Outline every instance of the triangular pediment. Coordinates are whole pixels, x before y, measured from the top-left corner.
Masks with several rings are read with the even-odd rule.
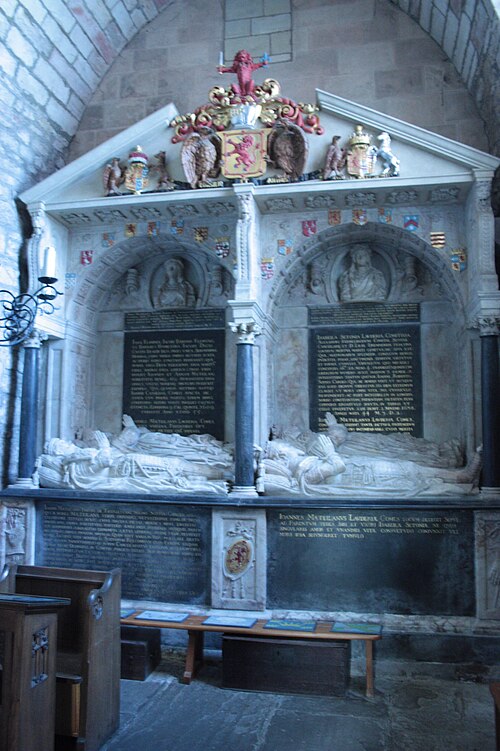
[[[476,149],[324,91],[316,90],[318,114],[322,132],[305,133],[308,151],[303,178],[296,182],[270,183],[267,175],[255,181],[257,201],[264,212],[269,204],[269,196],[316,195],[318,202],[325,193],[336,194],[338,199],[354,191],[379,191],[377,203],[394,200],[410,204],[445,202],[463,203],[476,175],[492,173],[500,163],[499,159]],[[221,197],[233,183],[220,180],[213,187],[192,189],[187,182],[181,159],[182,142],[172,143],[174,131],[170,123],[179,115],[174,105],[169,104],[85,154],[22,194],[21,199],[30,206],[42,203],[47,211],[70,224],[70,211],[88,212],[88,222],[100,218],[91,212],[104,208],[121,207],[125,216],[131,206],[182,202]],[[335,179],[323,180],[323,169],[327,152],[334,136],[340,136],[339,144],[347,149],[355,128],[360,126],[376,146],[379,133],[386,132],[391,136],[391,150],[399,161],[400,167],[397,176],[381,176],[382,165],[370,176],[344,175]],[[126,167],[130,154],[139,147],[149,157],[149,184],[138,196],[122,186],[119,195],[107,195],[103,185],[104,170],[114,157],[119,157],[122,167]],[[161,171],[156,155],[164,151],[169,178],[176,187],[172,190],[158,190]],[[299,208],[306,204],[296,201]],[[257,128],[265,126],[257,122]]]

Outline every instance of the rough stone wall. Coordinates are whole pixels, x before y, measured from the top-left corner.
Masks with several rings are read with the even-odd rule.
[[[277,61],[267,73],[279,79],[285,92],[298,99],[310,100],[318,86],[486,150],[500,153],[498,138],[498,17],[490,0],[1,0],[0,11],[0,286],[18,291],[24,239],[31,233],[29,223],[15,201],[18,194],[73,158],[171,100],[183,112],[205,101],[208,89],[219,80],[214,73],[220,48],[231,54],[232,45],[245,46],[241,29],[247,28],[249,47],[266,28],[266,16],[275,35],[268,44]],[[8,347],[0,347],[0,485],[15,473],[16,456],[11,457],[10,438],[18,404],[19,377],[16,358]],[[249,18],[249,8],[259,23],[235,23]],[[451,57],[465,84],[447,58]],[[231,76],[220,77],[228,85]],[[485,126],[475,106],[477,101]]]
[[[472,94],[485,125],[489,143],[489,151],[500,156],[500,28],[499,19],[500,3],[496,0],[405,0],[389,0],[404,11],[421,26],[442,49],[444,53],[452,62],[461,79]]]
[[[247,48],[257,57],[275,46],[273,29],[291,24],[291,61],[284,60],[280,51],[266,72],[259,71],[254,75],[257,81],[269,75],[280,82],[284,95],[299,101],[314,101],[316,86],[487,151],[488,145],[484,127],[472,96],[439,45],[405,12],[386,0],[294,0],[291,4],[286,0],[256,0],[244,3],[239,0],[225,0],[223,27],[218,0],[193,1],[189,17],[179,17],[173,25],[166,11],[136,35],[115,61],[97,89],[83,117],[70,149],[70,157],[74,158],[171,100],[181,112],[187,112],[206,102],[208,91],[215,84],[229,85],[233,77],[216,75],[219,51],[224,49],[227,63],[237,49]],[[266,17],[269,34],[262,34]],[[265,12],[267,7],[269,16],[256,15]]]
[[[24,238],[31,233],[29,221],[18,207],[15,196],[65,164],[66,151],[89,100],[103,75],[118,52],[141,27],[156,16],[167,4],[167,0],[92,0],[86,2],[73,0],[2,0],[0,4],[0,172],[0,286],[17,292],[21,281]],[[17,446],[16,430],[23,352],[0,346],[0,486],[16,475],[17,456],[11,450],[11,445]]]

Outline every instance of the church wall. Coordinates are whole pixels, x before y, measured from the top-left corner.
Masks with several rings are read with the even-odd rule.
[[[271,63],[265,74],[280,81],[283,90],[296,101],[314,101],[314,88],[329,91],[487,151],[487,141],[475,105],[451,62],[445,58],[438,44],[401,10],[385,0],[358,0],[349,3],[324,0],[312,3],[292,2],[292,61]],[[272,37],[259,34],[221,38],[220,3],[211,0],[203,4],[204,29],[200,29],[196,20],[196,3],[189,21],[180,18],[173,25],[168,13],[164,13],[140,32],[115,61],[99,85],[81,121],[70,148],[70,158],[76,157],[170,101],[181,111],[189,111],[206,101],[206,93],[213,84],[220,49],[224,49],[226,61],[230,61],[235,49],[248,48],[257,58],[267,51],[273,60]],[[196,54],[182,46],[180,39],[191,38],[196,47]],[[252,6],[262,5],[248,2],[248,16],[252,16]],[[221,85],[225,85],[227,76],[220,76]],[[255,47],[269,42],[266,50]],[[175,71],[169,64],[175,60]],[[283,57],[278,51],[276,61]]]

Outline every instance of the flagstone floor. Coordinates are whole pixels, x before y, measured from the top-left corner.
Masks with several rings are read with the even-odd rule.
[[[348,692],[344,697],[324,697],[236,691],[221,688],[221,662],[217,655],[210,658],[190,685],[180,684],[184,659],[181,653],[172,652],[165,655],[158,669],[144,682],[122,680],[121,722],[119,731],[102,747],[101,751],[464,751],[496,751],[493,701],[487,684],[437,678],[410,670],[377,676],[376,695],[372,700],[364,696],[362,679],[353,678]]]

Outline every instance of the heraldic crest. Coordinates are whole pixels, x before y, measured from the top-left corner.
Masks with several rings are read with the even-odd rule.
[[[365,131],[363,125],[357,125],[345,145],[340,144],[341,135],[334,135],[326,153],[323,166],[309,173],[305,172],[308,150],[308,137],[324,134],[316,105],[296,102],[281,95],[279,82],[270,77],[258,84],[252,79],[256,70],[267,67],[271,59],[265,54],[256,62],[247,50],[241,50],[236,53],[230,66],[224,66],[222,52],[217,67],[219,74],[234,74],[237,80],[226,87],[217,84],[209,92],[209,101],[192,112],[175,117],[167,124],[174,132],[170,142],[181,145],[180,158],[186,182],[170,179],[166,151],[160,151],[151,163],[139,145],[131,151],[126,164],[122,164],[119,157],[113,157],[104,169],[103,178],[106,196],[122,195],[122,185],[131,193],[168,191],[177,189],[225,187],[233,182],[253,182],[257,184],[286,183],[311,180],[339,180],[375,177],[394,177],[399,175],[400,162],[392,152],[390,135],[384,131],[377,136],[377,146],[372,141],[372,135]],[[158,186],[148,188],[153,179]],[[377,172],[378,159],[383,170]],[[265,177],[269,167],[272,173]]]

